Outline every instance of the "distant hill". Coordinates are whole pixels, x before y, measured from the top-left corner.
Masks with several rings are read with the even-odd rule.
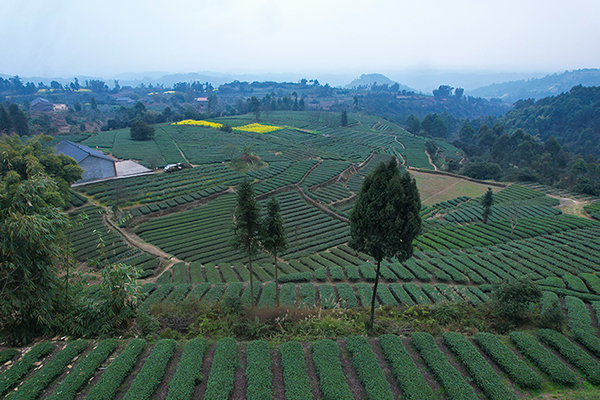
[[[506,102],[514,103],[518,100],[532,98],[537,100],[546,97],[555,96],[568,91],[574,86],[580,85],[585,86],[600,86],[600,69],[580,69],[582,70],[567,71],[560,74],[552,74],[541,78],[524,80],[512,81],[484,86],[468,92],[470,96],[486,98],[499,98]]]
[[[390,86],[398,83],[393,81],[384,75],[377,73],[371,74],[362,74],[360,77],[355,79],[347,85],[345,87],[350,89],[355,87],[362,86],[370,86],[374,84],[381,85],[386,84]],[[416,92],[416,90],[405,85],[399,84],[399,90],[414,91]]]
[[[545,141],[553,135],[561,145],[567,144],[571,152],[584,155],[590,154],[595,158],[600,157],[600,103],[600,86],[587,87],[579,85],[559,95],[536,100],[525,100],[517,101],[513,109],[504,115],[501,119],[507,129],[521,129]]]

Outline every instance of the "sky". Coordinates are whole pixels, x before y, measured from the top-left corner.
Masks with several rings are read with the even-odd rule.
[[[364,1],[344,0],[144,0],[0,0],[0,73],[11,75],[49,77],[91,76],[109,78],[122,73],[156,71],[168,73],[204,72],[237,73],[293,73],[309,77],[311,73],[357,75],[365,73],[424,70],[514,72],[562,72],[575,69],[600,67],[600,0],[374,0]]]

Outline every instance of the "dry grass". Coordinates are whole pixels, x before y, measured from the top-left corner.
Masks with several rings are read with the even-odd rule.
[[[463,179],[448,176],[436,175],[414,171],[410,171],[411,175],[415,178],[421,195],[422,204],[426,205],[430,205],[462,196],[477,197],[483,195],[488,189],[488,185],[471,182]],[[502,188],[496,187],[491,187],[494,192],[498,191]]]

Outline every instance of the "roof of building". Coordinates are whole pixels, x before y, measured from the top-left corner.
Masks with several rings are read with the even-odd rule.
[[[71,142],[67,140],[63,140],[55,146],[56,152],[64,154],[71,157],[77,161],[78,163],[82,160],[88,156],[92,156],[107,160],[114,162],[113,159],[105,155],[101,152],[93,149],[87,146]]]
[[[43,104],[52,104],[47,99],[40,97],[38,97],[31,102],[30,106],[34,106],[40,103]]]

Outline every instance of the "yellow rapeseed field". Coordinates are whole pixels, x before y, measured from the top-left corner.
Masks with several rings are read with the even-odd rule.
[[[276,131],[282,129],[281,127],[276,126],[264,125],[256,123],[252,123],[254,124],[250,124],[233,128],[234,131],[245,131],[259,133],[268,133]]]
[[[187,120],[183,120],[172,124],[175,125],[189,125],[206,126],[211,127],[217,129],[221,128],[223,125],[219,123],[217,123],[201,120],[193,120],[189,119]]]

